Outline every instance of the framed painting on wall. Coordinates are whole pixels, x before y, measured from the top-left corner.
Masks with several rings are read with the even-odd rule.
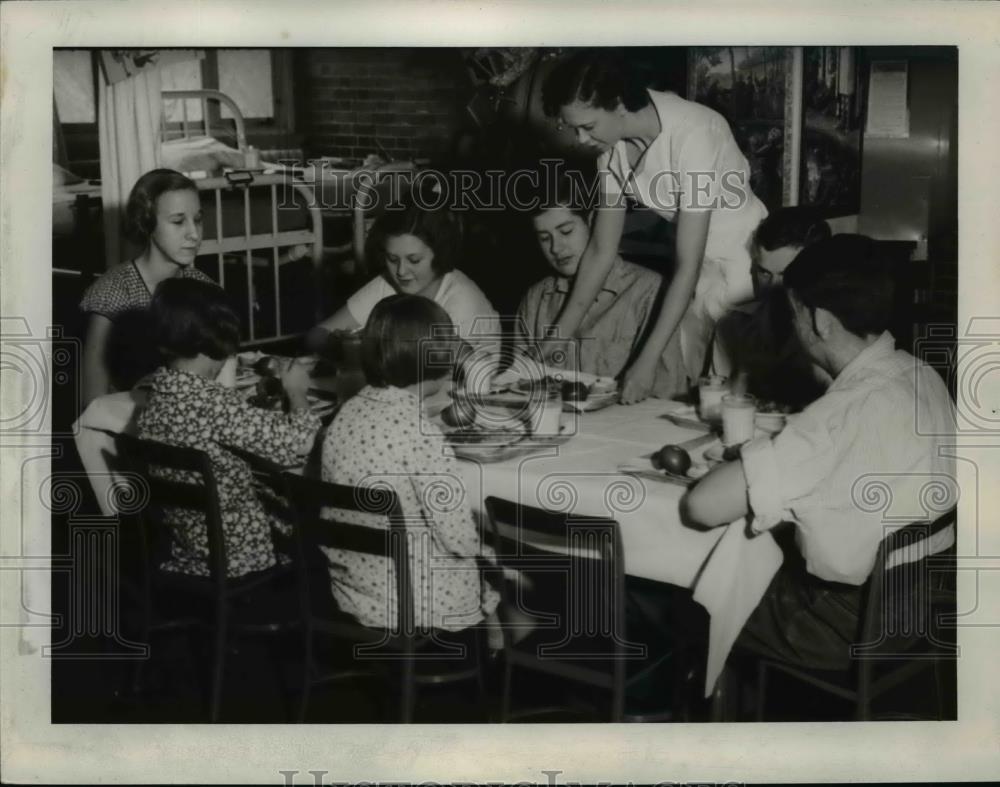
[[[860,52],[856,47],[803,47],[803,72],[802,79],[803,113],[798,204],[816,206],[828,217],[858,214],[860,205],[861,149],[862,141],[866,65],[861,61]]]
[[[750,163],[750,187],[771,211],[789,203],[789,167],[786,158],[790,149],[786,99],[791,93],[791,59],[793,47],[771,47],[720,46],[720,47],[690,47],[688,59],[688,98],[710,107],[720,113],[729,123],[737,143]]]

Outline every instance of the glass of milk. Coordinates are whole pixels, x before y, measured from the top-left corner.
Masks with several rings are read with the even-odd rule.
[[[721,404],[723,428],[723,441],[725,445],[730,446],[740,445],[754,438],[754,422],[756,410],[756,403],[754,398],[747,394],[728,394],[722,398]]]

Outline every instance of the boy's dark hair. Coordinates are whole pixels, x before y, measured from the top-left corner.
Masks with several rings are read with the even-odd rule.
[[[784,247],[804,247],[831,237],[830,227],[817,210],[804,206],[779,208],[769,214],[757,227],[753,236],[753,244],[759,248],[769,251]]]
[[[592,178],[588,178],[580,171],[566,171],[550,178],[540,174],[541,187],[534,192],[534,199],[527,199],[522,203],[528,206],[528,216],[533,217],[553,208],[562,207],[579,216],[586,222],[589,218],[594,207],[594,198],[597,194],[596,189],[592,189]]]
[[[165,359],[190,358],[203,354],[215,360],[224,360],[238,351],[240,336],[240,320],[231,307],[223,290],[213,283],[187,278],[172,278],[164,281],[156,288],[150,307],[151,319],[156,345]]]
[[[376,219],[368,235],[365,245],[365,258],[370,269],[381,272],[385,266],[385,245],[389,237],[410,234],[422,240],[433,252],[432,269],[440,276],[455,268],[459,249],[460,233],[456,218],[448,209],[426,209],[410,201],[402,209],[390,207]]]
[[[543,112],[550,117],[557,116],[561,108],[576,101],[609,111],[616,109],[620,102],[631,113],[648,105],[650,101],[645,84],[635,73],[619,50],[597,48],[577,50],[555,65],[544,81],[542,91]]]
[[[141,176],[131,190],[125,209],[124,226],[126,238],[145,248],[156,227],[157,219],[157,201],[162,194],[173,191],[192,191],[198,193],[196,183],[178,171],[162,168],[152,170]]]
[[[422,296],[398,294],[384,299],[374,307],[363,330],[361,349],[362,367],[368,383],[377,387],[407,387],[423,380],[436,380],[452,373],[461,342],[447,313],[439,304]]]
[[[839,234],[804,248],[783,273],[783,286],[812,312],[817,308],[823,308],[835,315],[846,330],[860,337],[881,333],[887,329],[890,321],[893,302],[893,285],[886,262],[878,256],[876,243],[866,235]]]

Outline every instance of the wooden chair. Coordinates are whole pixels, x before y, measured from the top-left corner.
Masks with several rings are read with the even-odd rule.
[[[480,630],[474,628],[458,633],[420,630],[416,628],[407,530],[396,494],[389,488],[358,488],[322,482],[292,473],[284,473],[285,487],[295,510],[293,533],[300,599],[304,621],[303,634],[305,653],[303,684],[298,720],[304,722],[313,688],[326,683],[382,675],[387,667],[398,668],[399,688],[399,720],[405,724],[413,721],[418,687],[448,685],[463,681],[477,681],[481,701],[485,699],[481,654]],[[309,572],[317,553],[326,566],[321,547],[386,558],[393,564],[398,618],[386,629],[370,628],[344,613],[328,611],[331,603],[328,579],[320,586],[310,580]],[[313,652],[316,635],[328,637],[353,646],[354,661],[350,668],[321,671]],[[352,524],[322,516],[325,508],[370,515],[385,522],[387,526]]]
[[[149,497],[137,515],[140,553],[143,566],[141,574],[141,641],[147,642],[153,634],[196,628],[208,628],[212,633],[213,650],[209,710],[210,721],[220,720],[227,645],[232,635],[272,634],[287,631],[298,624],[296,608],[263,603],[273,582],[290,577],[290,566],[286,565],[236,578],[227,576],[227,553],[216,481],[210,457],[203,451],[145,440],[128,435],[118,435],[118,451],[127,469],[139,476],[147,489],[136,491]],[[177,536],[170,518],[171,508],[197,512],[206,519],[209,575],[205,577],[161,570],[160,566]],[[181,607],[181,614],[166,614],[163,601]]]
[[[630,717],[626,712],[626,698],[629,688],[648,678],[670,655],[669,651],[651,660],[646,642],[630,642],[626,624],[625,579],[620,528],[614,520],[558,514],[489,496],[485,503],[497,558],[497,574],[503,573],[500,614],[504,639],[504,670],[500,721],[512,720],[511,701],[514,668],[566,679],[610,694],[608,721],[661,721],[671,718],[669,698],[664,712]],[[518,718],[569,711],[569,706],[544,706],[517,713]],[[519,625],[530,625],[531,631],[521,639],[516,636]],[[526,614],[533,620],[530,624],[519,624],[515,619]]]
[[[891,557],[900,550],[920,548],[920,544],[956,522],[956,513],[953,509],[932,522],[915,522],[892,532],[880,544],[872,575],[867,582],[858,643],[851,646],[852,663],[846,671],[807,669],[771,659],[758,659],[757,719],[765,719],[768,678],[771,672],[778,672],[853,703],[856,720],[871,720],[872,703],[893,688],[929,669],[933,670],[937,718],[943,718],[942,663],[956,659],[958,649],[951,637],[942,637],[942,631],[955,618],[954,549],[890,567]]]

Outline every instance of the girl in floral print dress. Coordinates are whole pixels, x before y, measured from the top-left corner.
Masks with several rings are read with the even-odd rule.
[[[210,455],[218,487],[228,565],[227,576],[236,577],[275,566],[276,556],[270,532],[283,523],[273,522],[256,496],[250,466],[225,449],[231,446],[264,456],[281,465],[301,464],[311,448],[321,424],[318,416],[309,411],[307,396],[309,377],[305,367],[293,361],[280,378],[290,403],[290,413],[270,411],[248,405],[241,393],[216,381],[221,367],[238,350],[239,320],[226,301],[224,292],[213,284],[181,277],[162,282],[152,299],[151,315],[157,347],[168,361],[149,378],[151,390],[147,405],[137,421],[139,437],[202,450]],[[208,545],[205,519],[197,512],[177,510],[171,519],[175,529],[171,557],[162,569],[204,576],[208,574]]]
[[[421,416],[422,400],[440,392],[453,367],[440,359],[459,354],[458,340],[439,337],[429,343],[434,327],[450,323],[446,311],[434,301],[415,295],[394,295],[375,305],[363,332],[362,362],[369,385],[344,404],[326,433],[322,455],[322,474],[325,481],[354,486],[388,485],[396,492],[408,529],[415,618],[417,629],[463,630],[484,620],[496,607],[499,595],[481,579],[476,557],[493,554],[482,543],[454,454],[438,427]],[[328,549],[333,595],[340,608],[366,626],[390,628],[397,619],[395,581],[387,559]],[[366,514],[336,513],[341,521],[372,525],[385,520]]]

